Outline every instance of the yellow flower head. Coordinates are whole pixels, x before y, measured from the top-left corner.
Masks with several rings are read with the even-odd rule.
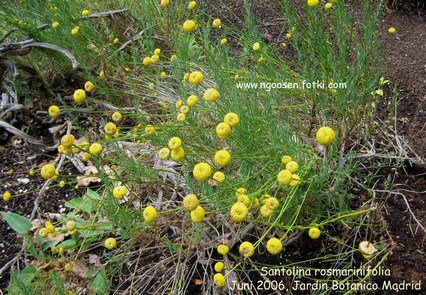
[[[220,96],[218,91],[217,90],[213,88],[210,88],[205,91],[203,96],[206,101],[209,102],[215,102],[219,97]]]
[[[319,4],[319,0],[307,0],[307,2],[308,6],[313,7],[317,6]]]
[[[93,83],[91,81],[87,81],[86,83],[85,81],[84,87],[86,92],[91,93],[93,92],[95,87]]]
[[[221,27],[222,24],[220,19],[214,19],[212,23],[212,28],[216,29]]]
[[[187,114],[188,113],[190,109],[189,110],[189,106],[185,105],[183,106],[178,110],[182,113]]]
[[[110,136],[114,135],[117,131],[117,127],[114,123],[110,122],[108,123],[104,126],[104,130],[106,134]]]
[[[317,227],[313,227],[309,229],[308,234],[310,238],[314,239],[318,239],[320,236],[321,232]]]
[[[65,147],[66,148],[68,148],[72,146],[75,140],[75,137],[71,134],[67,134],[63,136],[62,135],[61,141],[61,145]]]
[[[266,218],[270,217],[273,213],[273,210],[270,210],[267,205],[262,205],[260,209],[260,212],[261,216],[265,217]]]
[[[228,246],[224,244],[220,244],[217,248],[217,252],[222,255],[227,255],[229,251],[229,247]]]
[[[186,20],[183,25],[182,27],[185,32],[190,33],[194,31],[196,27],[196,23],[192,20]]]
[[[281,160],[281,162],[285,165],[291,161],[293,160],[291,156],[285,155],[284,155]]]
[[[331,9],[333,5],[332,3],[326,3],[325,6],[326,9]]]
[[[184,122],[186,119],[186,114],[184,113],[179,113],[176,118],[177,121],[180,122]]]
[[[248,192],[246,188],[242,187],[241,187],[237,189],[235,193],[235,196],[238,197],[241,195],[246,195]]]
[[[300,177],[296,174],[293,174],[292,177],[292,179],[289,185],[293,187],[295,187],[299,185],[301,181]]]
[[[358,247],[360,251],[364,258],[369,259],[372,257],[377,250],[373,244],[368,241],[362,241],[361,243],[360,241],[359,247]]]
[[[259,51],[260,49],[260,43],[256,42],[257,43],[254,43],[252,47],[253,51]]]
[[[184,158],[185,154],[184,148],[180,147],[179,148],[171,150],[171,157],[174,161],[178,162]]]
[[[56,170],[55,166],[52,164],[45,164],[41,169],[41,176],[46,179],[50,179],[55,176]]]
[[[149,66],[151,63],[151,57],[145,57],[142,62],[145,67]]]
[[[298,171],[299,166],[297,162],[295,161],[291,161],[286,164],[286,170],[288,170],[292,173],[294,173]]]
[[[239,253],[245,258],[246,258],[250,257],[254,255],[254,247],[252,243],[246,241],[246,242],[241,243],[240,247],[239,248]]]
[[[231,128],[228,123],[223,122],[221,123],[219,123],[216,128],[216,132],[219,138],[223,139],[227,139],[231,134]]]
[[[289,170],[283,169],[285,170],[281,170],[277,176],[277,181],[281,184],[286,185],[290,184],[290,183],[292,179],[292,174]]]
[[[147,125],[145,128],[145,133],[148,135],[154,135],[156,131],[154,126],[150,125]]]
[[[191,84],[195,85],[199,84],[203,81],[204,77],[204,75],[199,71],[193,71],[195,72],[191,72],[188,79]]]
[[[234,127],[238,125],[240,123],[240,119],[238,115],[236,113],[230,112],[231,113],[227,113],[224,118],[224,122],[228,124],[230,127]]]
[[[109,249],[107,250],[111,250],[113,249],[117,246],[117,242],[116,239],[112,238],[107,238],[104,243],[105,248]]]
[[[80,104],[84,102],[86,98],[86,94],[85,90],[81,89],[76,89],[73,95],[73,97],[74,101],[78,104]]]
[[[165,8],[170,4],[170,0],[161,0],[160,2],[160,6],[161,8]]]
[[[218,262],[216,262],[214,266],[214,270],[218,273],[222,272],[224,268],[224,263],[220,261]]]
[[[58,106],[54,105],[53,105],[49,107],[48,112],[49,116],[52,118],[57,118],[60,114],[60,108]]]
[[[283,247],[282,243],[279,239],[275,238],[272,238],[268,240],[267,243],[266,248],[267,246],[267,251],[272,254],[275,255],[279,254],[283,249]]]
[[[194,9],[196,5],[196,1],[190,1],[188,5],[188,10],[193,10]]]
[[[178,110],[183,106],[183,102],[180,100],[178,100],[175,105],[177,110]]]
[[[220,150],[215,153],[214,160],[217,166],[222,167],[226,166],[230,163],[231,159],[231,154],[226,150]]]
[[[119,37],[118,39],[117,37],[113,39],[113,44],[118,44],[119,42]]]
[[[191,216],[191,220],[196,223],[199,223],[203,221],[205,216],[205,209],[200,206],[198,206],[195,210],[191,211],[190,216]]]
[[[117,199],[121,199],[126,195],[128,191],[126,187],[124,186],[116,186],[115,188],[114,186],[113,193],[113,197]]]
[[[190,95],[187,99],[187,104],[190,108],[191,107],[195,106],[198,102],[198,97],[195,95]]]
[[[243,194],[240,194],[237,198],[238,202],[240,202],[246,205],[247,207],[250,203],[250,199],[247,195]]]
[[[248,214],[248,209],[246,205],[244,203],[240,202],[236,202],[231,208],[230,210],[230,214],[232,219],[238,222],[244,221],[247,218]]]
[[[213,174],[212,178],[216,184],[222,183],[224,182],[226,177],[224,173],[220,171],[218,171]]]
[[[226,286],[226,280],[224,276],[220,273],[216,273],[214,276],[214,282],[217,287],[222,288]]]
[[[159,60],[160,59],[159,55],[154,54],[154,55],[151,56],[151,62],[152,64],[156,64]]]
[[[77,27],[79,26],[75,27],[71,30],[71,34],[72,36],[76,36],[79,32],[79,27]]]
[[[193,169],[193,176],[198,180],[204,181],[211,177],[212,173],[212,171],[211,166],[207,163],[203,162],[195,165]]]
[[[170,61],[172,62],[176,60],[177,58],[177,57],[175,54],[171,56]]]
[[[394,27],[390,27],[388,30],[389,33],[394,34],[396,33],[396,29]]]
[[[156,48],[154,51],[154,55],[158,55],[158,57],[161,53],[161,49],[160,48]]]
[[[163,160],[168,158],[170,154],[170,149],[166,147],[164,147],[160,149],[158,153],[159,158]]]
[[[10,201],[12,196],[10,192],[8,191],[7,191],[3,193],[3,199],[5,202],[9,202]]]
[[[197,196],[194,194],[189,194],[185,196],[182,203],[184,208],[190,211],[194,211],[199,205],[199,201]]]
[[[117,111],[112,114],[112,119],[114,122],[118,122],[122,120],[122,114],[119,112]]]
[[[279,204],[279,203],[278,199],[274,197],[269,197],[271,198],[266,199],[265,206],[269,207],[267,208],[273,211],[274,210],[278,208]]]
[[[86,9],[82,11],[81,14],[83,16],[87,16],[89,14],[89,10]]]
[[[143,211],[143,217],[145,221],[150,222],[154,222],[156,220],[157,216],[157,210],[152,206],[147,206]]]
[[[327,126],[325,126],[320,128],[319,128],[316,134],[316,138],[318,142],[322,145],[323,145],[327,146],[332,144],[335,138],[335,133],[333,129]]]
[[[172,150],[174,150],[180,148],[182,146],[182,142],[180,138],[178,137],[173,137],[169,140],[168,145],[168,147]]]
[[[222,38],[220,42],[221,45],[226,45],[228,42],[227,38]]]
[[[56,21],[52,23],[52,28],[57,28],[59,26],[59,22]]]
[[[89,150],[90,154],[95,155],[97,155],[101,153],[103,149],[103,146],[99,143],[95,143],[97,142],[90,144]]]

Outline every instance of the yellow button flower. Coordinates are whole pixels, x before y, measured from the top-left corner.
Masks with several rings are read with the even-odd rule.
[[[307,2],[308,6],[313,7],[317,6],[319,4],[319,0],[307,0]]]
[[[116,239],[109,237],[111,238],[107,238],[104,243],[105,248],[109,249],[107,250],[111,250],[113,249],[117,246],[117,242]]]
[[[170,4],[170,0],[161,0],[160,5],[161,8],[165,8]]]
[[[196,5],[196,1],[190,1],[188,5],[188,10],[193,10],[194,9]]]
[[[52,118],[57,118],[60,114],[60,108],[58,106],[54,105],[53,105],[49,107],[48,112],[49,116]]]
[[[216,132],[219,138],[223,139],[227,139],[231,134],[231,128],[228,123],[223,122],[221,123],[219,123],[216,128]]]
[[[75,140],[75,137],[71,134],[67,134],[63,136],[62,135],[61,141],[61,145],[66,148],[68,148],[72,146]]]
[[[184,158],[185,154],[184,148],[180,147],[179,148],[171,150],[171,157],[174,161],[178,162]]]
[[[128,191],[126,187],[124,186],[116,186],[115,188],[114,186],[113,193],[113,197],[117,199],[121,199],[126,195]]]
[[[260,209],[260,212],[261,216],[265,217],[266,218],[270,217],[273,213],[273,210],[270,210],[267,205],[262,205]]]
[[[286,165],[288,163],[293,160],[291,156],[285,155],[284,155],[281,160],[282,164]]]
[[[235,193],[235,196],[238,197],[243,194],[244,195],[248,193],[247,189],[243,187],[241,187],[237,189]]]
[[[257,41],[256,43],[254,43],[252,47],[253,51],[259,51],[260,49],[260,45]]]
[[[252,243],[246,241],[246,242],[241,243],[240,247],[239,248],[239,253],[245,258],[246,258],[250,257],[254,255],[254,247]]]
[[[110,122],[108,123],[104,126],[104,130],[106,134],[110,136],[114,135],[117,131],[117,127],[114,123]]]
[[[99,143],[92,143],[89,148],[89,150],[90,154],[95,155],[97,155],[101,153],[103,149],[102,145]]]
[[[81,89],[76,89],[73,95],[73,97],[74,101],[78,104],[80,104],[84,102],[86,98],[86,94],[85,90]]]
[[[318,142],[322,145],[323,145],[327,146],[332,144],[335,138],[335,133],[333,129],[327,126],[325,126],[320,128],[319,128],[316,134],[316,138]]]
[[[320,236],[321,232],[317,227],[313,227],[309,229],[308,234],[310,238],[314,239],[318,239]]]
[[[221,27],[222,24],[220,19],[214,19],[212,23],[212,28],[216,29]]]
[[[232,219],[238,222],[244,221],[247,218],[248,214],[248,210],[247,206],[243,203],[238,201],[232,206],[230,210],[230,214]]]
[[[199,223],[203,221],[205,216],[205,209],[200,206],[198,206],[195,210],[191,211],[190,216],[191,216],[191,220],[196,223]]]
[[[59,22],[56,21],[52,23],[52,28],[57,28],[59,26]]]
[[[160,48],[156,48],[154,51],[154,55],[158,55],[158,57],[161,53],[161,49]]]
[[[295,161],[291,161],[286,164],[286,170],[291,171],[289,172],[294,173],[298,171],[299,166],[297,162]]]
[[[182,142],[180,138],[178,137],[173,137],[169,140],[168,145],[168,146],[171,150],[175,150],[181,147],[182,146]]]
[[[188,77],[190,83],[194,85],[200,84],[203,80],[204,78],[203,74],[199,71],[195,71],[191,73],[190,72],[189,79]]]
[[[297,174],[293,174],[292,177],[292,179],[289,185],[292,187],[295,187],[299,185],[301,181],[301,179]]]
[[[283,246],[281,241],[279,239],[275,238],[272,238],[268,240],[267,243],[266,248],[267,246],[267,251],[272,254],[275,255],[279,254],[283,250]]]
[[[286,185],[290,184],[290,183],[292,179],[292,173],[289,171],[285,169],[283,170],[281,170],[277,176],[277,181],[281,184]]]
[[[222,255],[227,255],[229,251],[229,247],[228,246],[224,244],[220,244],[217,248],[217,252]]]
[[[227,113],[224,118],[224,122],[228,124],[231,127],[235,127],[240,123],[240,119],[238,115],[236,113],[230,112],[231,113]]]
[[[274,197],[272,197],[268,198],[265,202],[265,206],[269,207],[267,208],[273,211],[274,210],[278,208],[279,204],[279,203],[278,199]]]
[[[224,263],[220,261],[218,262],[216,262],[214,266],[214,270],[218,273],[222,272],[224,268]]]
[[[154,135],[156,131],[155,127],[151,125],[147,125],[145,128],[145,133],[148,135]]]
[[[156,64],[159,60],[160,59],[159,55],[154,54],[154,55],[151,56],[151,64]]]
[[[79,27],[77,27],[79,26],[75,27],[71,30],[71,34],[72,36],[76,36],[79,32]]]
[[[82,11],[81,14],[83,16],[87,16],[89,14],[89,10],[86,9]]]
[[[213,174],[212,178],[216,184],[222,183],[224,182],[226,177],[224,173],[220,171],[218,171]]]
[[[204,181],[211,177],[212,173],[212,171],[211,166],[207,163],[203,162],[195,165],[193,169],[193,176],[198,180]]]
[[[228,42],[227,38],[222,38],[220,42],[221,45],[226,45]]]
[[[149,66],[151,63],[151,57],[145,57],[142,62],[145,67]]]
[[[394,34],[396,33],[396,29],[394,27],[390,27],[388,30],[389,33]]]
[[[84,87],[86,92],[91,93],[93,92],[95,87],[93,83],[91,81],[87,81],[86,83],[85,81]]]
[[[170,149],[166,147],[164,147],[160,149],[158,153],[159,158],[163,160],[168,158],[170,154]]]
[[[197,196],[194,194],[189,194],[185,196],[182,203],[184,208],[190,211],[194,211],[199,205],[199,201]]]
[[[326,9],[331,9],[333,5],[332,3],[326,3],[325,6]]]
[[[198,102],[198,97],[195,95],[190,95],[187,99],[187,104],[190,108],[191,107],[195,106]]]
[[[243,194],[240,194],[237,198],[238,202],[240,202],[246,205],[247,207],[250,203],[250,199],[247,195]]]
[[[378,251],[377,250],[373,244],[368,241],[362,241],[361,243],[360,241],[359,247],[358,247],[360,251],[364,258],[369,259],[372,257],[373,257],[374,253]]]
[[[214,282],[217,287],[222,288],[226,286],[226,280],[224,276],[220,273],[216,273],[214,276]]]
[[[122,120],[122,114],[119,112],[117,111],[113,113],[111,117],[114,122],[118,122]]]
[[[231,154],[226,150],[220,150],[216,152],[214,158],[215,163],[220,167],[223,167],[228,165],[231,161]]]
[[[176,118],[177,121],[180,122],[185,122],[186,120],[186,114],[184,113],[179,113]]]
[[[210,88],[205,91],[203,96],[206,101],[209,102],[215,102],[219,97],[219,93],[216,89],[212,88]]]
[[[8,191],[7,191],[3,193],[3,199],[5,202],[9,202],[10,201],[12,196],[10,192]]]
[[[143,217],[145,221],[150,222],[154,222],[156,220],[157,216],[157,210],[152,206],[147,206],[143,211]]]
[[[186,20],[183,25],[182,27],[185,32],[190,33],[194,31],[196,27],[196,23],[192,20]]]
[[[113,39],[113,44],[118,44],[119,42],[119,37],[118,39],[117,37]]]
[[[52,164],[45,164],[41,169],[41,171],[40,172],[42,177],[46,179],[50,179],[55,176],[56,170],[55,166]]]

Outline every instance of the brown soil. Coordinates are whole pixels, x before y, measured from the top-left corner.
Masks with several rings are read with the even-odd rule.
[[[392,117],[389,107],[392,100],[391,89],[397,85],[397,132],[410,147],[408,155],[426,160],[426,65],[425,61],[426,51],[426,16],[417,14],[407,14],[400,12],[388,11],[383,23],[382,40],[382,54],[386,68],[385,77],[391,81],[390,87],[385,91],[386,95],[380,105],[379,116],[384,120]],[[393,242],[393,251],[385,262],[385,267],[391,269],[391,281],[396,282],[422,280],[422,285],[426,284],[426,251],[425,247],[426,239],[425,232],[418,225],[411,214],[410,209],[422,225],[426,226],[426,170],[424,164],[417,164],[414,168],[408,162],[406,167],[397,172],[395,189],[404,194],[408,202],[409,208],[403,197],[397,194],[379,196],[386,201],[381,213],[384,219],[385,226],[384,231],[389,233]],[[8,203],[0,201],[0,211],[11,211],[28,216],[31,212],[36,190],[40,188],[44,182],[39,175],[30,178],[26,172],[53,157],[23,143],[16,145],[13,137],[6,141],[0,152],[1,164],[0,181],[4,190],[10,190],[13,194],[28,191],[28,194],[14,199]],[[275,1],[265,1],[260,4],[254,5],[255,17],[260,26],[259,31],[265,42],[282,42],[287,31],[282,18],[277,13]],[[15,234],[0,216],[0,268],[17,254],[21,246]],[[53,188],[41,204],[41,212],[57,212],[70,197],[68,189]],[[215,17],[217,9],[227,8],[232,10],[235,14],[228,14],[222,22],[237,24],[243,18],[242,1],[232,1],[228,0],[223,2],[224,7],[211,8],[207,10]],[[305,248],[308,256],[321,247],[321,240],[315,243],[308,240],[305,235],[293,247]],[[0,279],[0,290],[4,290],[9,280],[9,273],[6,272]],[[396,28],[397,32],[394,36],[386,32],[391,26]],[[31,135],[40,137],[42,133],[38,130],[29,130]],[[32,180],[27,184],[22,184],[20,178],[28,178]],[[13,168],[16,172],[11,176],[6,172]],[[426,286],[422,290],[416,294],[425,294]],[[415,294],[414,292],[408,292],[405,294]],[[269,259],[260,257],[254,259]]]

